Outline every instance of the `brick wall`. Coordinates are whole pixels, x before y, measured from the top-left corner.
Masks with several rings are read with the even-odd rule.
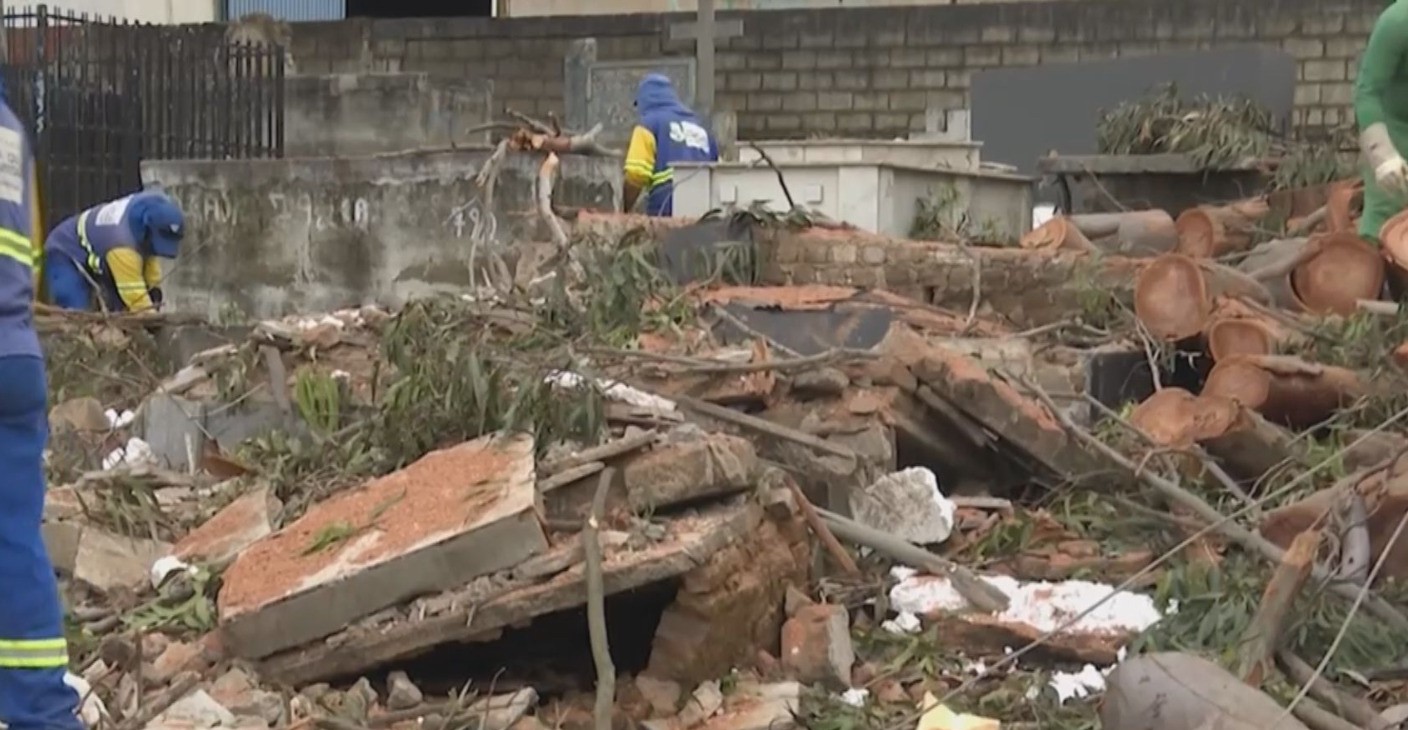
[[[926,106],[964,107],[972,73],[982,69],[1113,58],[1252,44],[1280,46],[1298,60],[1295,122],[1301,129],[1321,129],[1351,122],[1350,101],[1357,60],[1383,0],[1069,0],[1042,2],[891,8],[723,13],[744,18],[745,35],[721,42],[717,63],[718,105],[738,112],[741,138],[823,135],[891,136],[922,128]],[[563,112],[563,58],[571,39],[596,36],[600,60],[620,60],[693,53],[691,43],[668,41],[668,24],[690,18],[678,14],[500,19],[385,20],[295,24],[292,52],[300,72],[399,70],[494,79],[498,102],[531,114]]]

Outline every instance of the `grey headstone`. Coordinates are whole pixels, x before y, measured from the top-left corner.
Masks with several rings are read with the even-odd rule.
[[[1294,96],[1296,65],[1294,59],[1280,50],[1251,47],[1211,50],[1104,61],[982,71],[973,75],[971,94],[973,139],[983,143],[982,160],[1014,165],[1024,174],[1035,173],[1037,160],[1053,149],[1062,155],[1097,154],[1096,129],[1103,109],[1143,97],[1161,84],[1173,82],[1186,99],[1200,94],[1217,95],[1243,94],[1267,107],[1282,127],[1288,124]],[[1034,114],[1041,122],[1033,125]]]
[[[580,108],[585,115],[579,122],[569,121],[569,126],[575,129],[586,130],[600,122],[604,128],[598,140],[607,147],[624,148],[628,142],[631,130],[638,118],[634,103],[641,78],[650,73],[661,73],[671,79],[682,102],[692,108],[695,97],[695,58],[658,58],[634,61],[586,62],[585,88],[573,88],[569,82],[565,107],[569,110]]]
[[[660,248],[662,270],[677,285],[706,280],[711,276],[725,249],[730,246],[753,246],[752,227],[743,221],[730,218],[717,218],[667,231]]]
[[[726,309],[744,323],[775,341],[805,356],[819,354],[838,348],[867,350],[877,345],[888,333],[894,315],[889,309],[877,307],[817,310],[791,310],[758,308],[740,303],[726,304]],[[723,340],[730,343],[747,343],[752,338],[725,321],[719,323],[716,329]]]
[[[564,107],[566,124],[574,130],[585,131],[587,127],[587,101],[588,71],[591,65],[597,62],[597,44],[595,38],[586,38],[573,41],[564,60],[564,86],[565,90]]]

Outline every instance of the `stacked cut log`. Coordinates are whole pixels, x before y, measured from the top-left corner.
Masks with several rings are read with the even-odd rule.
[[[1022,237],[1020,244],[1022,248],[1035,250],[1068,251],[1134,256],[1146,256],[1169,252],[1177,246],[1178,240],[1174,222],[1166,212],[1159,210],[1087,214],[1055,217]]]

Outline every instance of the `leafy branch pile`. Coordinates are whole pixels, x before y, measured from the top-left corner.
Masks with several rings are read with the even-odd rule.
[[[1167,84],[1140,100],[1123,103],[1103,113],[1097,125],[1097,145],[1102,154],[1117,155],[1183,154],[1192,158],[1203,169],[1224,169],[1252,161],[1278,160],[1274,187],[1287,188],[1318,184],[1342,178],[1349,172],[1335,145],[1318,144],[1286,139],[1275,130],[1271,113],[1255,101],[1241,96],[1213,98],[1202,94],[1188,101],[1180,95],[1175,84]]]
[[[676,331],[695,316],[685,292],[671,282],[657,263],[655,251],[637,242],[640,238],[631,232],[614,245],[583,245],[572,252],[572,260],[530,292],[520,290],[494,305],[448,296],[412,301],[382,329],[378,360],[387,385],[374,388],[374,403],[348,403],[347,390],[325,375],[304,372],[294,384],[295,400],[308,434],[275,433],[245,443],[240,457],[259,471],[286,505],[285,520],[295,517],[313,502],[342,487],[401,468],[431,451],[499,431],[532,431],[540,450],[565,440],[591,446],[606,433],[605,401],[591,378],[601,376],[581,353],[591,349],[629,347],[643,333]],[[754,281],[756,264],[751,245],[727,246],[704,262],[714,279],[742,283]],[[561,370],[586,375],[585,385],[568,391],[548,378]]]

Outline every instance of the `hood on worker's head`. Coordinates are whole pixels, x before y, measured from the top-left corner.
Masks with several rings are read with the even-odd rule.
[[[679,98],[672,82],[667,76],[657,73],[650,73],[643,78],[639,86],[635,104],[639,112],[643,114],[649,112],[670,109],[678,109],[688,111]]]
[[[182,212],[175,202],[164,196],[153,196],[141,212],[143,227],[147,233],[147,238],[152,254],[160,258],[175,259],[179,252],[180,244],[185,232],[184,217]]]

